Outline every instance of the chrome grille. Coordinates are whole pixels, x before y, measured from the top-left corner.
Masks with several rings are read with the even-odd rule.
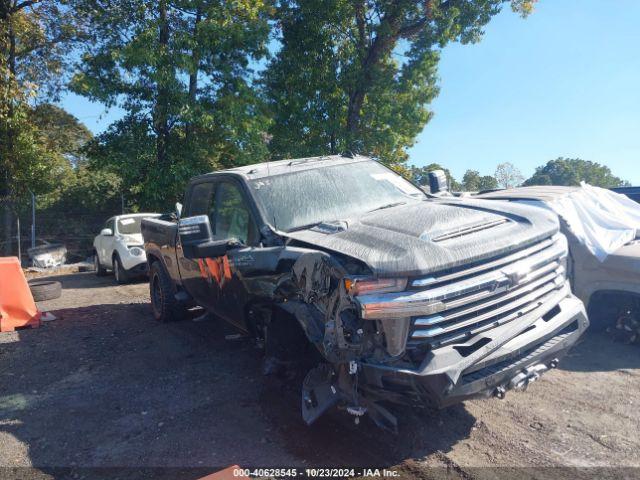
[[[434,348],[461,341],[476,334],[514,320],[542,305],[560,289],[568,289],[563,261],[567,253],[566,238],[558,235],[523,250],[485,264],[437,277],[412,281],[413,286],[427,289],[416,293],[429,292],[438,297],[440,304],[437,312],[421,315],[412,315],[411,327],[407,347],[422,345]]]
[[[385,328],[404,323],[408,329],[407,348],[421,346],[434,348],[461,341],[478,333],[517,319],[558,295],[569,294],[564,265],[567,254],[567,242],[565,237],[559,234],[502,257],[466,266],[460,269],[413,280],[407,291],[388,293],[374,293],[356,296],[363,319],[381,320]]]

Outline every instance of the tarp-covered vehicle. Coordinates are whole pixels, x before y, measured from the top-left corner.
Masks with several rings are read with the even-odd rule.
[[[605,189],[583,184],[579,187],[549,186],[523,187],[483,194],[475,198],[502,200],[530,204],[548,209],[559,215],[562,231],[569,239],[569,276],[575,293],[588,307],[590,319],[594,327],[614,329],[631,341],[640,340],[640,205],[625,196]]]
[[[377,423],[393,429],[396,420],[382,405],[387,402],[440,407],[478,396],[503,396],[508,389],[522,390],[549,368],[553,368],[589,325],[581,302],[571,294],[565,272],[567,241],[559,232],[557,218],[544,210],[516,204],[503,206],[489,201],[430,197],[381,164],[362,156],[333,156],[271,162],[216,172],[194,178],[188,186],[180,220],[146,219],[141,223],[150,270],[150,291],[154,316],[161,321],[174,319],[193,301],[262,340],[268,357],[280,365],[304,365],[309,368],[302,386],[302,414],[308,424],[337,402],[356,418],[368,412]]]

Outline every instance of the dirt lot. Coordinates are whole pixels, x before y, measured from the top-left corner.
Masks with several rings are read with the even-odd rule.
[[[340,411],[327,416],[311,427],[304,426],[299,415],[299,393],[261,375],[261,354],[250,341],[224,339],[231,331],[219,321],[186,321],[163,326],[151,318],[146,282],[116,287],[111,277],[99,278],[89,272],[56,277],[63,282],[63,297],[40,305],[60,317],[40,329],[0,334],[0,467],[0,475],[27,478],[107,476],[120,471],[120,478],[196,478],[231,463],[246,466],[370,466],[391,468],[407,478],[485,478],[517,476],[559,478],[640,476],[640,466],[640,349],[614,342],[603,334],[588,335],[556,371],[547,374],[524,393],[508,394],[505,400],[473,401],[438,412],[401,412],[401,431],[397,437],[382,431],[366,421],[357,426]],[[136,470],[128,467],[170,467],[174,469]],[[121,470],[86,469],[81,467],[117,467]]]

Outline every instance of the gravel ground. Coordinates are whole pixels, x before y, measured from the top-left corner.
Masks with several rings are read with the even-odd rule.
[[[112,277],[97,277],[89,272],[58,276],[64,287],[62,298],[41,304],[41,308],[54,312],[58,319],[39,328],[0,335],[0,476],[26,478],[119,476],[123,478],[197,478],[227,465],[319,467],[370,466],[390,468],[404,478],[543,478],[640,478],[640,352],[637,347],[615,343],[604,334],[588,334],[562,363],[523,393],[508,394],[505,400],[472,401],[437,412],[400,411],[401,430],[397,437],[380,430],[366,420],[357,427],[343,412],[328,414],[311,427],[304,426],[299,414],[299,391],[260,375],[261,355],[249,339],[226,340],[224,336],[234,332],[221,322],[213,320],[158,324],[151,318],[146,282],[117,287]]]

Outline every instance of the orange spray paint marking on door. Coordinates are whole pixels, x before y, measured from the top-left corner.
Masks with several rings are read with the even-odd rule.
[[[206,279],[208,276],[208,274],[205,268],[205,265],[203,260],[202,259],[198,259],[198,263],[200,271],[200,274],[203,279]]]
[[[228,258],[225,254],[223,257],[200,259],[197,261],[200,268],[200,273],[203,278],[208,278],[215,279],[219,285],[223,285],[225,281],[230,280],[232,276]]]

